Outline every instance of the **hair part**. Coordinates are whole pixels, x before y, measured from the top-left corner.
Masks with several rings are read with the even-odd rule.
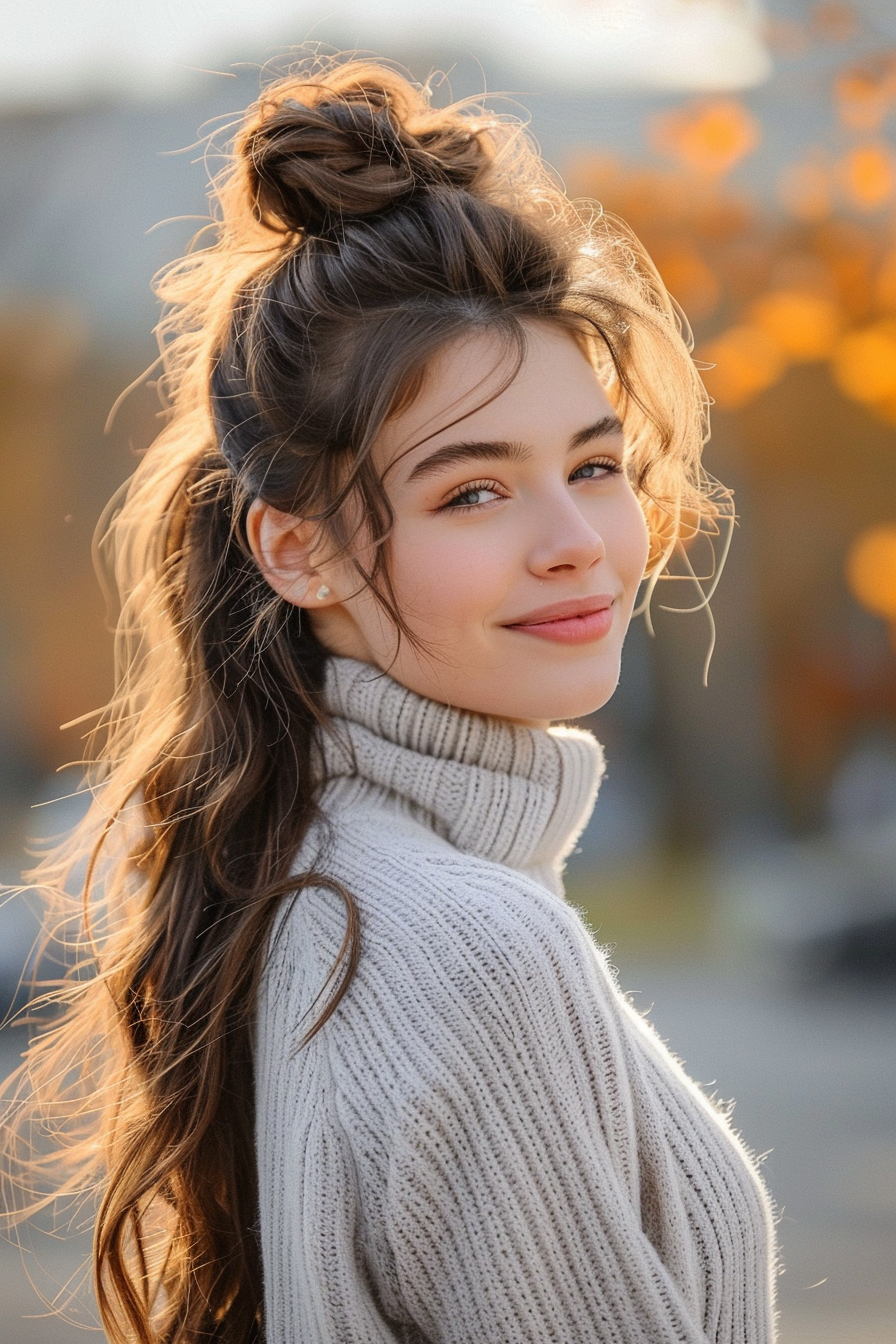
[[[474,330],[495,330],[520,362],[530,319],[560,323],[581,342],[625,425],[625,467],[643,505],[651,537],[650,574],[658,575],[689,519],[710,525],[724,505],[699,466],[708,410],[686,325],[637,239],[623,223],[589,203],[569,202],[519,123],[469,103],[436,110],[423,90],[386,65],[340,60],[303,66],[268,86],[247,113],[215,191],[212,242],[169,267],[159,283],[167,423],[138,466],[101,542],[123,599],[117,629],[116,692],[95,730],[91,812],[72,840],[37,869],[33,880],[56,900],[47,928],[68,919],[75,961],[91,966],[48,997],[63,1011],[29,1049],[8,1114],[7,1175],[25,1211],[83,1190],[96,1197],[95,1280],[102,1323],[112,1344],[190,1344],[201,1339],[243,1344],[263,1338],[252,1091],[253,1003],[279,911],[312,883],[337,889],[346,907],[345,940],[306,1040],[325,1025],[350,982],[361,951],[355,898],[328,878],[323,848],[313,870],[293,871],[298,851],[319,824],[321,693],[327,656],[300,610],[275,596],[252,559],[245,532],[246,509],[255,497],[318,524],[359,570],[401,635],[409,637],[388,580],[388,541],[393,515],[370,451],[387,419],[412,402],[436,353]],[[73,915],[64,885],[85,853],[93,854],[81,912]],[[57,1155],[29,1163],[21,1145],[30,1125]],[[374,561],[365,568],[356,555],[358,514],[363,516]]]

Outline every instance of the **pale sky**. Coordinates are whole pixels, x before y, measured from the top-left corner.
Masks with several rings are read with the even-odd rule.
[[[7,104],[55,103],[93,91],[140,96],[169,93],[192,77],[190,67],[219,68],[234,60],[264,58],[308,39],[370,49],[384,55],[434,41],[458,41],[472,57],[500,54],[503,62],[530,76],[584,90],[622,86],[668,90],[746,88],[765,81],[772,67],[761,38],[762,0],[0,0],[0,102]]]

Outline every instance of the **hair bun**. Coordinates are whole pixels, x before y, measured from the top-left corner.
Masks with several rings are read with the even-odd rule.
[[[351,63],[318,80],[280,81],[273,96],[262,97],[244,134],[242,152],[249,169],[256,217],[269,226],[294,232],[323,233],[342,222],[380,213],[422,189],[438,187],[471,188],[491,159],[491,148],[483,123],[454,112],[432,110],[423,95],[385,67]]]

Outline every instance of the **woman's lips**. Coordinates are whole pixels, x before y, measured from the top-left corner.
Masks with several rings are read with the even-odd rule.
[[[613,598],[598,597],[586,603],[578,602],[562,603],[532,614],[521,621],[508,624],[506,628],[556,642],[571,644],[583,644],[603,638],[611,629],[613,617]]]

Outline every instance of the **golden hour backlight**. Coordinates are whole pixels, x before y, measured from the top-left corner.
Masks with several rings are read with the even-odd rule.
[[[684,241],[676,241],[654,249],[653,259],[670,291],[681,304],[690,317],[699,320],[709,316],[716,308],[721,297],[722,289],[720,282],[710,267],[694,246]]]

